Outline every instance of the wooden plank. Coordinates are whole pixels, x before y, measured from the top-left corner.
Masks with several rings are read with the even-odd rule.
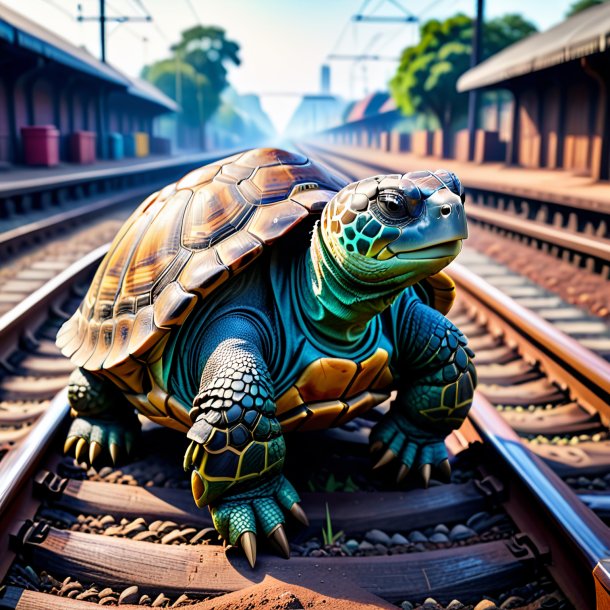
[[[395,610],[395,606],[364,590],[352,581],[339,587],[336,583],[311,583],[308,587],[284,582],[267,575],[262,582],[254,584],[241,590],[188,606],[190,610],[234,610],[238,608],[253,608],[264,607],[268,610],[283,610],[290,607],[326,610]],[[0,608],[9,608],[19,610],[90,610],[96,606],[88,602],[31,591],[26,591],[9,586],[0,602]],[[141,610],[141,605],[120,605],[125,610]]]
[[[357,533],[371,529],[372,518],[389,531],[419,528],[443,522],[465,520],[474,513],[489,508],[490,499],[486,498],[474,482],[451,484],[402,492],[309,493],[303,494],[303,507],[309,517],[311,529],[318,529],[326,522],[325,506],[328,501],[334,529]],[[197,509],[189,490],[119,485],[103,482],[70,480],[55,505],[75,513],[92,514],[111,514],[117,517],[142,518],[152,520],[162,519],[208,527],[213,525],[208,511]]]
[[[291,557],[288,561],[273,555],[260,554],[255,568],[251,569],[239,550],[214,546],[166,546],[161,553],[158,545],[126,539],[49,528],[47,536],[40,542],[24,542],[23,551],[29,563],[39,569],[51,569],[57,578],[71,577],[114,587],[136,584],[146,591],[171,593],[218,594],[240,590],[262,580],[268,574],[285,582],[298,584],[304,578],[336,583],[355,582],[368,591],[389,601],[426,597],[433,591],[436,599],[445,603],[461,595],[475,596],[484,594],[489,588],[489,582],[494,582],[494,588],[500,589],[531,573],[533,556],[526,546],[519,545],[518,558],[510,551],[511,541],[496,541],[469,546],[389,556],[338,558]]]

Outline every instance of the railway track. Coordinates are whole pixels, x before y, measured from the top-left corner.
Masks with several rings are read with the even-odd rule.
[[[454,470],[451,484],[420,490],[415,476],[396,492],[393,471],[370,477],[367,443],[368,431],[380,415],[381,407],[339,429],[316,435],[295,435],[288,439],[288,474],[301,493],[311,524],[306,530],[293,529],[290,562],[263,551],[253,572],[237,551],[220,547],[207,512],[196,509],[189,491],[189,481],[179,467],[186,440],[174,431],[146,425],[142,444],[133,464],[86,469],[59,455],[68,408],[62,391],[45,407],[43,416],[31,426],[30,434],[0,462],[0,574],[3,579],[0,608],[87,609],[97,605],[216,608],[266,607],[275,608],[389,608],[393,606],[435,608],[595,608],[594,568],[600,604],[607,603],[608,580],[602,560],[610,553],[610,532],[602,520],[607,492],[594,486],[609,471],[605,458],[606,378],[605,362],[460,266],[452,271],[461,288],[453,319],[471,338],[482,384],[467,424],[448,439]],[[53,332],[48,299],[37,313],[24,304],[22,318],[42,321],[35,339],[43,346]],[[65,285],[57,279],[56,296],[65,295],[61,309],[70,311],[78,300],[66,289],[91,271],[82,269]],[[567,483],[585,477],[594,489]]]
[[[60,326],[78,305],[83,295],[79,290],[79,281],[85,287],[105,250],[104,245],[111,241],[126,218],[145,197],[199,163],[211,161],[219,157],[212,155],[191,157],[155,162],[142,168],[133,166],[122,169],[93,170],[70,178],[35,181],[31,184],[5,184],[0,187],[0,197],[4,218],[0,219],[0,307],[0,459],[27,434],[32,425],[45,410],[56,392],[63,387],[72,368],[55,347],[54,338]],[[6,205],[9,196],[29,204],[15,209]],[[112,189],[126,181],[127,188],[117,193]]]
[[[524,240],[543,251],[551,250],[556,255],[583,267],[606,278],[610,277],[610,226],[608,222],[608,208],[597,201],[592,201],[581,195],[571,193],[550,196],[546,193],[523,189],[520,184],[512,185],[510,193],[496,191],[493,185],[479,179],[476,183],[468,185],[469,209],[469,219],[472,225],[480,225],[519,240]],[[332,158],[333,163],[344,168],[343,172],[355,174],[364,166],[374,173],[392,173],[398,169],[376,159],[374,151],[349,151],[335,147],[329,148],[319,144],[308,142],[306,146],[310,153],[321,158]],[[420,163],[430,163],[429,159]]]

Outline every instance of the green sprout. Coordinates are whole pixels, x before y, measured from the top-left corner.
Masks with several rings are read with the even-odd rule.
[[[344,531],[340,531],[334,534],[333,535],[333,530],[332,525],[328,503],[326,503],[326,527],[322,529],[322,533],[324,544],[325,545],[329,546],[333,544],[344,535]]]

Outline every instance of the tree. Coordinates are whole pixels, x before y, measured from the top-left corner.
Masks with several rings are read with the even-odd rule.
[[[421,114],[435,119],[443,131],[443,156],[450,156],[451,130],[454,122],[467,112],[467,96],[456,92],[457,79],[469,68],[473,27],[472,19],[462,14],[458,14],[444,21],[432,20],[422,24],[420,40],[417,45],[404,49],[398,69],[390,84],[390,90],[398,106],[407,115]],[[536,27],[518,15],[508,15],[487,22],[483,34],[483,57],[489,57],[507,46],[536,31]]]
[[[199,128],[202,148],[205,148],[205,126],[220,106],[222,92],[228,85],[226,63],[240,65],[239,46],[236,42],[228,40],[223,29],[215,27],[196,26],[182,33],[180,41],[171,48],[173,54],[172,58],[160,61],[143,69],[143,77],[157,86],[165,93],[180,104],[182,108],[181,122],[185,125]]]
[[[570,7],[566,13],[566,17],[571,17],[591,7],[596,6],[603,3],[606,0],[576,0]]]

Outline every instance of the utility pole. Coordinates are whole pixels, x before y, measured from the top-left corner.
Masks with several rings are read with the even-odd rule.
[[[101,60],[102,62],[106,63],[106,23],[109,22],[124,23],[133,21],[146,22],[151,22],[153,18],[149,15],[141,16],[106,16],[106,0],[100,0],[99,5],[99,16],[82,16],[82,5],[78,4],[78,12],[77,19],[79,22],[90,21],[99,21],[100,25],[100,38]]]
[[[479,64],[481,60],[482,50],[482,38],[484,23],[484,0],[477,0],[475,21],[474,22],[471,58],[470,67],[472,68]],[[472,89],[469,93],[468,108],[468,124],[469,146],[469,160],[474,160],[476,130],[477,126],[478,104],[478,92]]]
[[[100,24],[100,39],[101,57],[101,61],[106,64],[106,25],[105,4],[105,0],[100,0],[100,14],[99,18]]]

